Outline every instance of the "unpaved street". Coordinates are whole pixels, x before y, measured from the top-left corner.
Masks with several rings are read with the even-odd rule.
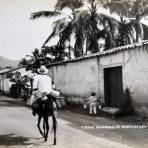
[[[3,148],[8,147],[21,148],[19,147],[26,148],[34,148],[38,147],[43,148],[49,147],[60,148],[120,148],[130,148],[130,146],[126,146],[128,145],[122,143],[116,142],[110,139],[110,140],[103,137],[102,138],[98,136],[92,134],[84,130],[82,130],[80,125],[70,120],[69,121],[65,118],[69,115],[65,116],[64,115],[64,111],[60,112],[58,116],[58,122],[57,141],[57,145],[55,146],[52,145],[53,139],[52,134],[49,133],[49,138],[47,142],[43,142],[43,137],[42,139],[40,135],[36,126],[37,122],[37,117],[33,117],[30,109],[22,105],[22,103],[14,99],[0,96],[0,147]],[[74,119],[71,114],[69,118]],[[52,126],[51,123],[51,119],[49,119],[50,121],[50,127]],[[63,113],[63,118],[62,116]]]

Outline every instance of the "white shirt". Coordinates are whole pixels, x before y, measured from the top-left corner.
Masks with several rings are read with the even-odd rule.
[[[44,75],[39,74],[35,76],[34,79],[33,86],[34,90],[36,88],[38,88],[38,91],[42,93],[45,93],[46,91],[47,94],[51,92],[52,88],[52,81],[50,77],[46,75]]]
[[[89,102],[96,102],[97,101],[97,97],[95,96],[91,96],[87,99],[89,99]]]

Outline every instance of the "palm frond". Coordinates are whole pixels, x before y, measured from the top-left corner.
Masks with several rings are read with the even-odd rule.
[[[53,54],[56,50],[56,46],[51,46],[49,47],[47,46],[42,47],[46,50],[46,53],[51,54],[53,57]]]
[[[53,23],[56,27],[57,29],[58,34],[59,33],[67,26],[68,22],[66,19],[68,18],[66,17],[61,19],[60,19],[56,21]]]
[[[117,46],[121,46],[129,44],[136,42],[136,37],[134,35],[135,30],[135,26],[134,25],[135,21],[133,20],[134,21],[126,22],[120,22],[119,31],[119,36],[117,40]]]
[[[140,18],[147,16],[148,16],[148,6],[147,9],[146,7],[142,13],[141,12]]]
[[[139,22],[141,21],[134,21],[134,25],[136,32],[136,40],[137,42],[141,40],[139,39],[143,39],[144,38],[143,27],[141,23]]]
[[[56,27],[55,30],[54,28],[52,32],[47,39],[45,41],[42,46],[42,47],[46,46],[44,45],[47,44],[51,38],[55,37],[56,33]]]
[[[87,10],[83,10],[79,12],[78,12],[76,16],[74,21],[75,23],[74,22],[75,26],[75,39],[76,39],[75,43],[74,47],[75,45],[75,49],[74,53],[75,57],[78,57],[83,55],[84,53],[84,44],[89,33],[93,31],[92,27],[91,16],[90,12]]]
[[[142,2],[144,9],[148,7],[148,1],[146,0],[142,0]]]
[[[83,23],[85,22],[88,21],[88,18],[90,17],[90,14],[88,10],[81,10],[81,11],[77,11],[77,13],[75,13],[75,19],[74,19],[75,22],[77,22],[77,25],[78,23],[82,23],[83,22]],[[82,24],[81,25],[82,25]],[[84,25],[84,24],[83,24]]]
[[[111,13],[116,13],[121,16],[125,16],[128,17],[128,10],[127,3],[126,3],[122,1],[115,1],[108,3],[104,5],[105,8],[109,8]]]
[[[137,0],[133,3],[134,5],[132,7],[133,14],[137,15],[137,17],[140,13],[141,9],[141,5],[139,4],[141,4],[141,0]]]
[[[107,30],[107,31],[111,33],[113,38],[116,39],[118,36],[119,25],[119,21],[112,17],[104,14],[100,14],[99,16],[100,20],[103,25]]]
[[[61,15],[63,13],[56,11],[38,11],[40,12],[36,12],[32,13],[30,18],[34,20],[35,19],[37,19],[41,17],[53,17]]]
[[[65,18],[61,18],[53,22],[53,24],[57,24],[61,22],[66,21],[67,17],[63,17]]]
[[[84,4],[82,0],[58,0],[58,1],[55,6],[56,11],[57,10],[61,10],[60,11],[65,8],[69,8],[73,10],[77,9],[83,6]]]
[[[66,43],[64,42],[69,41],[74,29],[74,26],[73,21],[71,21],[66,25],[68,26],[64,26],[66,27],[60,32],[60,42],[62,43]]]
[[[42,46],[43,48],[45,45],[46,44],[50,41],[48,40],[50,40],[56,36],[57,34],[58,36],[60,32],[66,27],[67,23],[65,20],[65,18],[61,18],[63,19],[60,19],[54,22],[54,25],[53,30]]]

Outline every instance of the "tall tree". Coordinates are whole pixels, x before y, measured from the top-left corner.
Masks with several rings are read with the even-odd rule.
[[[131,17],[135,18],[134,19],[134,24],[136,31],[136,40],[137,42],[143,39],[143,27],[141,21],[141,19],[148,15],[148,1],[146,0],[136,0],[136,1],[132,3],[134,4],[129,7],[131,8],[130,11]]]
[[[44,46],[50,39],[58,34],[60,38],[59,41],[58,46],[61,45],[59,46],[65,47],[67,42],[68,43],[68,47],[71,47],[71,38],[73,34],[75,38],[74,53],[75,57],[78,57],[87,54],[88,51],[94,53],[99,51],[98,40],[98,39],[103,36],[98,35],[104,33],[102,30],[100,30],[98,26],[100,22],[100,20],[103,21],[107,22],[105,26],[103,27],[107,27],[106,26],[111,29],[105,31],[109,31],[109,33],[105,32],[106,36],[105,40],[110,40],[110,42],[108,41],[105,43],[109,43],[113,45],[106,46],[106,50],[110,47],[115,47],[115,45],[112,38],[116,37],[115,36],[113,31],[115,30],[114,20],[108,16],[98,14],[98,4],[100,4],[100,1],[96,0],[88,0],[87,3],[88,6],[83,9],[79,9],[86,4],[81,0],[77,1],[77,0],[66,0],[58,0],[58,1],[55,7],[55,11],[42,11],[34,13],[33,13],[31,18],[34,19],[45,16],[45,17],[49,17],[62,15],[61,9],[62,10],[65,8],[70,8],[72,12],[71,15],[69,15],[56,21],[54,24],[53,31],[47,39],[43,45]],[[84,51],[84,43],[86,43],[86,53]],[[57,49],[61,49],[62,48],[57,47]],[[69,48],[69,50],[71,49],[73,48]]]
[[[120,22],[121,27],[120,28],[126,29],[126,32],[122,31],[124,34],[121,36],[125,36],[125,34],[129,33],[129,36],[131,36],[131,31],[134,34],[133,30],[135,30],[136,35],[135,40],[133,37],[133,42],[137,42],[143,39],[143,27],[141,21],[141,19],[148,15],[148,1],[146,0],[140,0],[122,1],[113,1],[113,0],[109,2],[111,3],[107,3],[105,6],[111,10],[111,12],[115,12],[119,14],[121,17],[121,24]],[[127,20],[128,18],[130,22],[125,21]]]

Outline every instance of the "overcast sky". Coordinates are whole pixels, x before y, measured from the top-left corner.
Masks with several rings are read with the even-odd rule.
[[[23,58],[26,54],[31,54],[31,50],[35,48],[40,48],[45,40],[48,36],[51,31],[51,23],[50,19],[47,19],[43,18],[35,21],[29,20],[30,16],[31,13],[36,11],[53,9],[54,3],[55,5],[56,0],[0,0],[0,56],[2,56],[11,59],[19,59]]]
[[[0,0],[0,56],[6,57],[6,58],[19,60],[25,56],[27,54],[31,54],[31,51],[35,49],[36,48],[40,48],[50,33],[52,28],[51,25],[53,20],[44,18],[33,21],[29,19],[32,12],[34,12],[42,10],[51,10],[53,9],[56,2],[56,0]],[[50,44],[56,42],[56,38],[50,42]]]

